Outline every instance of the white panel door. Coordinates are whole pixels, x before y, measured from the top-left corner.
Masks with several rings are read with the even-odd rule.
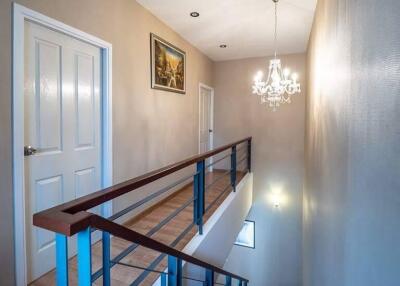
[[[101,52],[99,48],[33,23],[25,22],[25,85],[24,102],[25,146],[33,146],[26,151],[34,154],[25,156],[26,230],[28,281],[32,281],[55,267],[55,237],[54,233],[32,226],[32,214],[101,189],[101,161],[100,84]],[[75,243],[70,243],[70,255],[75,253]]]
[[[199,124],[199,152],[202,153],[208,151],[212,148],[211,143],[213,129],[212,122],[212,89],[205,87],[201,85],[199,91],[199,102],[200,106],[199,109],[200,113]]]

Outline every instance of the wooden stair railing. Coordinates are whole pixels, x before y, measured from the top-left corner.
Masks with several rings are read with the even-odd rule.
[[[67,243],[68,237],[77,234],[78,280],[79,286],[89,286],[98,276],[103,276],[103,285],[109,286],[111,282],[110,275],[110,270],[113,264],[110,255],[110,235],[123,239],[159,252],[168,256],[168,272],[160,272],[162,286],[173,286],[182,285],[182,262],[185,261],[201,267],[205,269],[205,278],[203,285],[213,286],[215,282],[215,273],[225,275],[226,279],[225,285],[231,285],[232,279],[236,279],[240,285],[247,285],[248,280],[238,275],[233,274],[213,265],[193,257],[144,235],[127,228],[112,221],[137,207],[151,200],[155,196],[150,196],[136,203],[107,219],[87,211],[92,208],[114,199],[196,163],[196,171],[193,175],[193,223],[198,226],[199,233],[202,234],[203,218],[205,213],[204,198],[206,189],[205,182],[205,173],[207,168],[219,162],[225,158],[230,158],[230,186],[234,192],[236,188],[236,178],[237,166],[242,163],[246,163],[246,169],[251,172],[251,136],[187,159],[102,190],[41,212],[34,214],[33,219],[34,225],[56,233],[56,275],[57,285],[61,286],[68,285],[68,256]],[[93,276],[91,266],[91,230],[98,230],[102,232],[103,258],[102,268]],[[207,165],[205,160],[230,149],[231,153]],[[238,161],[237,156],[239,150],[244,150],[246,156]],[[173,184],[163,190],[159,194],[171,188]],[[241,144],[245,144],[242,148],[237,148]]]

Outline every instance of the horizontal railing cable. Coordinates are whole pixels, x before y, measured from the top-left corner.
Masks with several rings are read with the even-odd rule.
[[[168,275],[168,273],[161,271],[156,270],[144,267],[131,264],[125,263],[118,261],[111,260],[111,262],[113,262],[115,264],[127,267],[138,269],[146,271],[153,272],[155,273]]]
[[[183,178],[178,181],[173,183],[166,187],[158,191],[139,201],[109,217],[108,219],[110,220],[114,220],[126,214],[140,206],[148,202],[162,194],[175,187],[192,178],[194,178],[192,177],[198,173],[195,173]]]
[[[205,212],[206,212],[219,200],[228,189],[232,187],[231,185],[228,185],[217,197],[214,201],[210,203],[208,207],[205,208]]]
[[[238,153],[242,150],[247,149],[247,145],[244,146],[239,148],[237,148],[236,152]]]
[[[192,278],[186,276],[182,276],[182,279],[189,280],[196,282],[202,283],[204,286],[204,284],[206,281],[198,279]]]
[[[180,241],[195,225],[196,224],[192,223],[188,225],[181,233],[169,246],[171,247],[175,247]],[[140,285],[141,282],[146,278],[149,273],[149,271],[144,271],[134,282],[129,285],[132,286]],[[149,267],[150,269],[154,269],[162,260],[166,255],[165,254],[161,254],[151,263]]]
[[[153,235],[169,222],[182,211],[187,207],[195,200],[192,196],[190,199],[185,202],[182,206],[175,210],[158,224],[145,234],[150,237]],[[139,245],[135,243],[134,243],[122,251],[116,256],[111,260],[113,261],[120,261],[136,249]],[[92,275],[92,282],[96,281],[102,274],[102,268],[101,268]],[[116,264],[112,261],[110,267],[112,267]]]
[[[229,170],[223,173],[223,174],[219,176],[210,183],[207,185],[205,187],[206,191],[208,189],[217,182],[228,174],[231,173],[231,170]]]
[[[151,272],[151,270],[145,270],[129,285],[132,286],[139,286],[146,278]],[[149,265],[149,269],[154,269],[166,256],[166,254],[161,254]]]
[[[237,162],[237,166],[238,165],[244,161],[245,160],[247,160],[247,156],[245,156]]]
[[[222,156],[224,157],[217,159],[219,160],[214,161],[211,163],[207,165],[206,164],[206,168],[207,168],[214,165],[219,162],[231,156],[231,153],[227,154],[226,156]]]
[[[244,172],[242,171],[248,172],[249,170],[247,164],[248,163],[247,160],[243,160],[242,162],[238,162],[237,165],[237,167],[239,172]],[[243,169],[239,169],[239,167],[242,165],[242,167],[244,167]],[[246,164],[243,165],[243,163],[244,163]],[[247,159],[246,157],[245,159]]]

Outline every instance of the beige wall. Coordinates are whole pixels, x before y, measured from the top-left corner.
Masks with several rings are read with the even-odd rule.
[[[391,286],[399,285],[400,277],[400,142],[400,50],[400,1],[396,0],[319,0],[308,50],[308,80],[306,152],[306,174],[304,194],[304,255],[303,266],[304,286],[352,286],[356,285]]]
[[[198,124],[198,83],[202,82],[212,86],[212,61],[202,54],[133,0],[87,0],[83,1],[73,0],[21,0],[16,2],[112,43],[113,47],[113,118],[114,182],[119,182],[184,158],[197,152]],[[11,4],[10,0],[1,0],[0,5],[0,175],[0,257],[5,258],[1,260],[0,275],[1,285],[12,285],[13,277],[12,210],[11,144]],[[150,57],[149,36],[150,32],[155,33],[187,52],[187,94],[183,95],[150,89]]]
[[[247,136],[253,136],[252,166],[254,173],[254,187],[253,206],[248,218],[256,221],[256,250],[234,246],[225,266],[228,270],[241,274],[250,279],[250,285],[274,286],[279,285],[301,285],[301,227],[304,150],[305,114],[305,54],[281,56],[283,64],[298,72],[303,91],[300,95],[294,97],[291,105],[284,105],[275,112],[265,105],[261,105],[259,97],[252,95],[251,85],[256,72],[268,68],[269,58],[256,58],[215,63],[214,75],[215,97],[215,139],[217,145]],[[277,210],[268,203],[268,196],[272,190],[278,187],[282,188],[288,199],[281,209]]]

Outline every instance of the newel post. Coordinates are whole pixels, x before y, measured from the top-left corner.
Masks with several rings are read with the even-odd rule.
[[[90,227],[78,232],[77,239],[77,246],[78,252],[77,256],[78,264],[78,286],[91,286],[91,276],[92,272],[91,261],[91,232]]]
[[[67,236],[66,236],[62,234],[56,233],[56,278],[57,286],[68,286],[68,245]]]

